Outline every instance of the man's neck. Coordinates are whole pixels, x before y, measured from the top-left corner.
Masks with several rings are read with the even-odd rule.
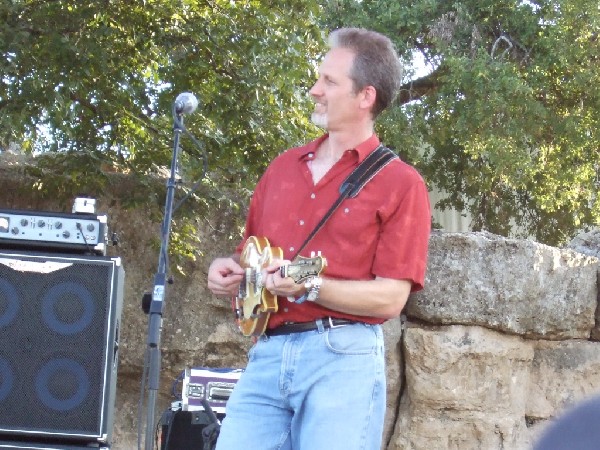
[[[343,154],[345,150],[354,148],[371,137],[374,132],[373,126],[366,126],[358,129],[343,131],[330,131],[328,138],[328,149],[332,156],[339,158]]]

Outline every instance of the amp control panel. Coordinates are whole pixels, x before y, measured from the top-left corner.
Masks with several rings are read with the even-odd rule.
[[[107,216],[84,213],[77,213],[71,214],[39,211],[7,210],[0,209],[0,247],[5,246],[21,248],[44,248],[106,255],[107,231]]]

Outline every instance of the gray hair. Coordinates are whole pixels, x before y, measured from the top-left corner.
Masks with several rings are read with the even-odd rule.
[[[393,44],[389,38],[377,32],[359,28],[342,28],[332,32],[329,36],[329,47],[334,48],[346,48],[352,51],[355,55],[354,63],[350,75],[353,81],[356,93],[367,86],[373,86],[376,91],[376,101],[373,107],[372,112],[374,118],[390,105],[396,96],[400,87],[402,72],[402,66]]]

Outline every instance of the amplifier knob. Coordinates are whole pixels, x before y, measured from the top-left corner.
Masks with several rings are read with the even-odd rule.
[[[44,220],[41,219],[37,221],[39,222],[37,223],[38,227],[42,228],[46,225]]]
[[[56,221],[54,227],[55,225],[55,229],[61,229],[62,227],[62,222],[58,221]]]
[[[23,218],[20,222],[21,226],[23,226],[23,227],[27,226],[29,222],[28,221],[28,220]]]
[[[16,235],[19,234],[19,229],[17,227],[13,227],[11,230],[12,234]]]
[[[95,227],[93,223],[92,225],[91,223],[87,225],[87,230],[91,232],[92,231],[94,231]]]
[[[70,236],[70,232],[65,230],[62,234],[63,237],[65,238],[69,238]]]

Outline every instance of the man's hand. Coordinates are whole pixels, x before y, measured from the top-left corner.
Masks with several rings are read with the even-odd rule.
[[[234,297],[238,295],[239,285],[243,278],[244,270],[233,258],[216,258],[211,264],[208,271],[208,287],[216,296],[225,296]]]
[[[302,283],[297,284],[291,277],[282,277],[280,269],[281,267],[290,263],[290,261],[284,260],[273,260],[271,264],[263,269],[262,274],[262,278],[264,281],[264,286],[271,294],[286,297],[294,297],[303,295],[305,291],[304,284]]]

